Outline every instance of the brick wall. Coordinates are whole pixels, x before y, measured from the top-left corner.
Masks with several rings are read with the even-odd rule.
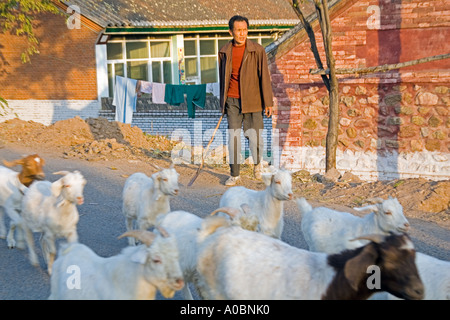
[[[340,112],[339,131],[338,170],[347,169],[367,178],[423,176],[434,178],[450,178],[450,119],[450,58],[382,73],[358,76],[339,75]],[[333,49],[337,68],[349,68],[366,67],[401,62],[450,52],[450,44],[447,39],[450,35],[450,0],[436,1],[404,1],[348,1],[354,5],[342,7],[332,15]],[[300,32],[295,36],[297,45],[288,50],[282,48],[271,57],[270,64],[276,105],[273,123],[280,131],[280,142],[282,157],[293,169],[307,169],[320,172],[324,170],[325,139],[328,123],[328,94],[320,77],[310,75],[309,70],[316,67],[307,36]],[[319,28],[315,33],[319,51],[324,52]],[[372,159],[366,162],[348,158],[356,155]],[[400,157],[409,159],[412,164],[404,166]],[[378,12],[380,17],[374,20],[374,15]],[[417,160],[410,160],[414,153]],[[324,64],[327,59],[322,55]]]
[[[46,125],[50,125],[58,121],[71,118],[78,116],[84,119],[90,117],[98,117],[98,114],[100,107],[98,100],[40,100],[31,99],[27,100],[8,100],[8,108],[0,114],[0,122],[17,117],[22,120],[27,121],[31,120]]]
[[[31,56],[31,63],[21,63],[20,54],[27,48],[26,38],[0,33],[0,96],[8,100],[25,100],[29,99],[42,100],[97,100],[95,45],[98,33],[82,24],[80,29],[69,29],[65,22],[65,17],[43,13],[35,23],[35,33],[40,42],[38,46],[39,53]]]

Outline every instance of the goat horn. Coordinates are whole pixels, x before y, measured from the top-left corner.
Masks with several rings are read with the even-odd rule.
[[[235,208],[229,207],[222,207],[213,211],[210,215],[212,216],[216,214],[218,212],[223,212],[227,214],[231,217],[233,218],[240,213],[240,210]]]
[[[385,237],[384,235],[378,234],[369,234],[367,235],[359,236],[359,237],[349,240],[351,241],[364,240],[368,240],[376,243],[380,243],[384,241]]]
[[[160,233],[162,237],[167,238],[169,237],[169,234],[166,229],[161,226],[157,226],[156,228]]]
[[[228,220],[224,217],[212,217],[211,216],[204,218],[206,219],[202,222],[201,231],[202,235],[203,233],[203,237],[213,234],[218,228],[222,227],[226,227],[230,226],[230,224]]]
[[[131,230],[133,231],[128,231],[119,236],[118,239],[120,239],[124,237],[133,237],[137,239],[143,243],[148,246],[150,246],[156,236],[154,233],[144,230]]]
[[[53,174],[58,175],[66,175],[70,173],[69,171],[59,171],[57,172],[53,172]]]

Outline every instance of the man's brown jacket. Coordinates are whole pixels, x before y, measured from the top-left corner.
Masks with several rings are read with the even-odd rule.
[[[247,39],[240,72],[240,92],[242,111],[244,113],[263,111],[265,107],[273,107],[273,97],[270,74],[269,72],[267,58],[264,48],[260,45],[248,39]],[[220,98],[220,104],[223,112],[224,111],[231,74],[232,64],[232,40],[220,49],[218,54],[219,64]]]

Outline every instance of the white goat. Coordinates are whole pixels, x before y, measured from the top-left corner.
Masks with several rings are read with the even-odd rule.
[[[185,299],[194,300],[189,288],[188,283],[194,283],[196,275],[196,255],[197,251],[196,240],[197,234],[203,220],[201,217],[185,211],[179,210],[177,211],[173,211],[160,216],[158,219],[157,225],[165,229],[176,238],[179,254],[179,263],[182,271],[185,284],[183,288],[183,295]]]
[[[259,222],[259,232],[280,239],[283,230],[284,224],[283,216],[284,214],[283,210],[284,202],[293,198],[292,185],[292,179],[291,172],[283,168],[277,170],[272,168],[272,172],[263,174],[263,180],[266,186],[264,190],[259,191],[250,189],[240,186],[229,188],[222,196],[219,203],[219,207],[230,207],[239,208],[246,203],[249,207],[252,213],[257,215]]]
[[[63,171],[53,173],[64,176],[53,183],[47,181],[39,181],[32,184],[25,194],[22,200],[21,227],[25,231],[27,245],[29,250],[29,258],[31,263],[36,266],[39,264],[34,248],[33,232],[42,232],[41,244],[47,265],[48,273],[51,274],[52,270],[52,266],[56,252],[55,240],[62,237],[66,238],[69,242],[78,242],[77,224],[79,220],[79,214],[76,206],[83,204],[84,200],[83,192],[86,181],[83,176],[79,171],[75,170],[75,172]]]
[[[123,205],[122,210],[126,220],[126,228],[128,232],[134,229],[134,221],[137,221],[137,229],[144,230],[154,226],[158,215],[170,212],[170,197],[177,195],[179,190],[178,183],[178,175],[172,163],[169,168],[161,170],[153,174],[149,177],[143,173],[134,173],[126,180],[123,191]],[[135,245],[135,238],[129,237],[129,245]]]
[[[16,227],[16,221],[20,221],[21,202],[24,193],[33,181],[45,179],[45,175],[43,169],[45,162],[39,155],[34,154],[10,162],[2,161],[7,167],[6,167],[0,166],[0,238],[6,238],[6,229],[4,219],[4,213],[6,213],[10,219],[10,233],[8,234],[7,243],[9,248],[14,248],[16,244],[14,237],[14,230]],[[22,168],[21,171],[17,172],[7,168],[16,166],[21,164]],[[24,247],[24,242],[18,243],[18,247]]]
[[[88,247],[82,244],[76,243],[61,246],[58,256],[54,264],[54,271],[51,277],[51,293],[49,299],[86,299],[107,300],[118,299],[122,300],[141,299],[155,299],[157,289],[167,298],[172,298],[176,291],[181,289],[184,285],[182,274],[178,261],[178,251],[175,238],[159,227],[159,233],[137,230],[124,233],[121,237],[135,237],[143,243],[142,245],[124,248],[120,254],[107,258],[99,256]]]
[[[176,210],[159,216],[157,220],[157,226],[161,226],[165,229],[177,239],[180,266],[184,276],[185,284],[183,291],[183,295],[186,300],[194,300],[189,288],[188,283],[196,284],[197,275],[196,268],[197,244],[197,234],[204,219],[192,213],[181,210]],[[249,230],[256,231],[258,223],[255,217],[246,213],[242,214],[241,210],[234,208],[219,208],[212,212],[211,215],[221,212],[228,214],[231,218],[232,225],[238,225]]]
[[[364,240],[356,241],[349,241],[363,234],[382,234],[387,235],[391,232],[406,232],[409,228],[409,224],[403,213],[402,207],[396,198],[390,198],[371,207],[374,211],[361,218],[348,212],[337,211],[326,207],[317,207],[313,209],[311,205],[303,197],[296,200],[301,216],[301,229],[306,242],[310,250],[328,253],[337,253],[343,250],[356,248],[368,243]]]
[[[213,217],[205,220],[199,233],[197,269],[199,276],[198,287],[205,298],[210,299],[266,300],[283,299],[366,299],[375,292],[381,290],[389,292],[406,299],[421,299],[423,295],[423,286],[414,263],[415,253],[413,244],[406,234],[385,236],[379,235],[367,235],[363,238],[372,241],[364,247],[332,255],[305,250],[291,246],[281,240],[272,238],[256,232],[251,232],[235,226],[229,227],[225,217]],[[379,271],[374,289],[370,289],[367,283],[372,274],[367,272],[368,267],[378,265]]]

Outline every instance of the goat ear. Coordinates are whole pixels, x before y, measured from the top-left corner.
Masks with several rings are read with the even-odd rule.
[[[377,203],[373,206],[372,211],[376,214],[378,214],[383,211],[383,206],[382,208],[383,204],[381,203]]]
[[[131,261],[140,264],[145,264],[148,258],[148,254],[149,254],[145,247],[141,247],[141,248],[131,255]]]
[[[271,174],[275,174],[278,170],[275,166],[271,165],[270,165],[268,169],[268,170]]]
[[[162,194],[159,189],[160,189],[161,177],[160,173],[159,172],[152,174],[150,178],[152,179],[153,183],[153,198],[155,201],[159,200],[162,195]]]
[[[366,271],[368,266],[375,264],[378,255],[373,245],[369,244],[364,247],[363,249],[358,255],[347,261],[344,267],[344,275],[351,287],[356,291],[358,290],[358,287],[362,280],[366,275]]]
[[[263,173],[262,176],[262,180],[265,186],[270,186],[273,175],[274,174],[268,173]]]
[[[160,178],[161,180],[160,174],[161,173],[157,172],[153,174],[152,174],[150,178],[153,180],[154,186],[155,188],[159,188]]]
[[[52,195],[56,197],[57,197],[61,194],[63,187],[64,183],[63,178],[60,179],[52,183],[51,186]]]
[[[10,162],[9,162],[5,160],[3,160],[3,164],[8,167],[13,167],[18,165],[22,165],[24,164],[23,159],[17,159],[19,160],[14,160]]]

